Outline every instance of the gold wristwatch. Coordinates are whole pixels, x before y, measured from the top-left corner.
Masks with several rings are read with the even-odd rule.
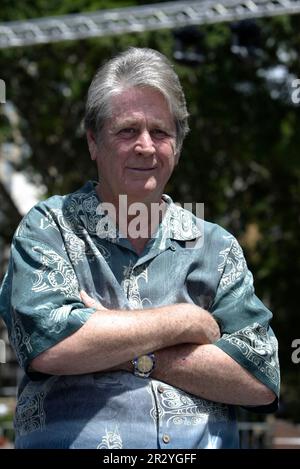
[[[134,375],[140,377],[144,378],[148,378],[151,374],[153,370],[155,367],[155,356],[153,353],[149,353],[144,355],[137,357],[132,360],[133,370]]]

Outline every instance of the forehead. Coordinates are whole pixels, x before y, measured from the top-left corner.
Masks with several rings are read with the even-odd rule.
[[[136,118],[151,118],[157,120],[164,120],[170,123],[174,120],[165,97],[157,90],[147,87],[149,88],[132,88],[124,90],[120,93],[112,97],[110,101],[110,106],[111,116],[113,120]]]

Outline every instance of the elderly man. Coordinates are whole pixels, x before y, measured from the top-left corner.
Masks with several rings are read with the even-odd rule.
[[[193,214],[174,204],[163,191],[178,161],[183,140],[188,130],[185,99],[177,76],[166,58],[155,50],[131,48],[108,62],[97,72],[90,86],[86,107],[85,124],[90,155],[97,165],[100,182],[90,182],[73,194],[52,197],[34,207],[22,221],[14,237],[9,268],[2,286],[0,311],[8,327],[10,339],[25,374],[19,390],[15,421],[17,448],[238,448],[235,406],[241,406],[268,411],[276,407],[279,384],[277,343],[269,324],[271,314],[254,294],[252,278],[237,240],[218,225],[200,221]],[[142,213],[136,222],[137,211]]]

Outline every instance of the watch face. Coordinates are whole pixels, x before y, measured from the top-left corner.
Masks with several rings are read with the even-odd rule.
[[[144,356],[139,357],[137,361],[137,367],[139,371],[143,373],[147,373],[151,371],[153,368],[153,361],[151,357],[147,355],[142,355]]]

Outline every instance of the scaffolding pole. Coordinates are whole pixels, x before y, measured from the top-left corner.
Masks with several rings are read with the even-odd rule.
[[[198,25],[241,20],[253,18],[267,17],[286,14],[295,14],[300,13],[300,0],[204,0],[202,1],[190,1],[159,3],[150,5],[103,10],[90,13],[73,14],[61,16],[11,22],[0,23],[0,48],[6,48],[64,41],[116,35],[127,33],[176,28],[191,25]]]

